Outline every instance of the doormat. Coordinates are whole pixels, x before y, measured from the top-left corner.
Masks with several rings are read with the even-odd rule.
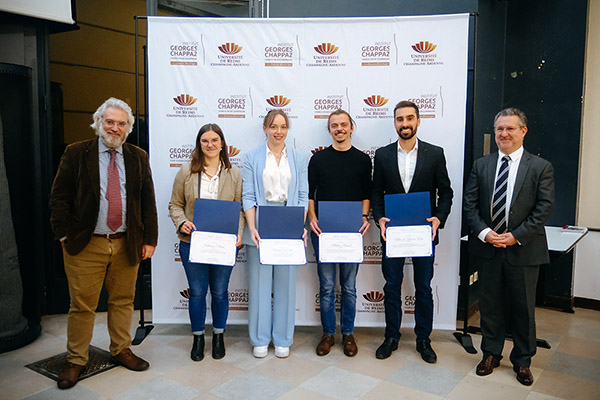
[[[117,365],[110,361],[110,353],[94,346],[89,346],[89,359],[79,378],[81,380],[108,370],[116,366]],[[68,363],[67,358],[67,352],[59,354],[24,366],[30,369],[54,380],[58,382],[58,377],[62,371],[66,368]]]

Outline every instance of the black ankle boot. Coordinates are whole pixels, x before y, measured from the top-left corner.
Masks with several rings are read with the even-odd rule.
[[[214,333],[213,335],[212,346],[212,357],[215,359],[220,359],[224,357],[226,352],[225,353],[224,337],[223,333]]]
[[[191,359],[194,361],[199,361],[203,360],[204,356],[205,338],[204,334],[200,335],[193,335],[194,340],[193,341],[193,346],[191,352]]]

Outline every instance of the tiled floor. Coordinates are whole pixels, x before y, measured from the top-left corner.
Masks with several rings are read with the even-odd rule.
[[[539,349],[531,367],[536,381],[532,387],[521,386],[516,380],[510,364],[505,361],[489,377],[477,377],[474,368],[482,354],[471,355],[465,352],[449,331],[435,331],[432,340],[438,355],[438,362],[432,365],[424,363],[415,351],[414,335],[410,329],[404,329],[400,347],[388,360],[377,360],[373,353],[382,340],[383,328],[357,328],[355,333],[359,346],[359,353],[354,359],[344,356],[338,341],[328,356],[317,357],[315,347],[320,337],[320,327],[298,327],[289,359],[274,358],[272,347],[267,358],[258,360],[252,356],[245,326],[229,326],[226,335],[227,357],[217,361],[210,357],[210,335],[207,344],[206,358],[201,362],[192,362],[189,357],[192,339],[187,325],[158,325],[141,345],[134,347],[134,351],[152,364],[149,371],[138,373],[118,367],[82,381],[68,391],[58,390],[55,382],[23,366],[65,351],[66,315],[47,316],[43,318],[43,333],[39,339],[24,348],[0,355],[0,399],[225,399],[229,400],[240,399],[399,399],[511,399],[600,399],[600,312],[581,309],[572,314],[546,309],[537,309],[538,337],[548,339],[553,349]],[[107,349],[106,313],[98,314],[93,345]],[[477,348],[482,338],[478,335],[471,335]],[[513,343],[507,342],[506,360]]]

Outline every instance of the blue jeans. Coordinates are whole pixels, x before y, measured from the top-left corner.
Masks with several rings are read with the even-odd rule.
[[[416,257],[412,259],[415,293],[415,326],[416,340],[430,342],[429,337],[432,331],[433,319],[433,299],[431,285],[431,281],[433,277],[433,269],[435,249],[434,247],[432,257]],[[385,322],[386,322],[385,337],[400,340],[400,328],[402,317],[402,300],[401,291],[405,258],[386,258],[385,253],[385,243],[383,243],[382,270],[385,281],[384,292]]]
[[[189,261],[190,244],[180,240],[179,252],[186,274],[190,290],[189,305],[189,310],[192,332],[203,332],[205,329],[206,307],[206,297],[209,285],[211,294],[211,308],[213,323],[213,329],[223,330],[225,328],[229,309],[228,288],[232,267],[218,265],[194,263]]]
[[[320,312],[323,329],[323,334],[335,335],[336,331],[335,298],[335,290],[337,266],[339,266],[340,274],[340,284],[342,292],[340,320],[342,335],[353,334],[356,309],[356,279],[359,263],[319,263],[319,240],[317,235],[311,231],[311,238],[317,261],[317,268],[320,285]]]

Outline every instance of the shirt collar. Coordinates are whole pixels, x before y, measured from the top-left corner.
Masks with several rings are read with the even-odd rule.
[[[500,161],[504,156],[508,155],[510,159],[513,163],[514,162],[518,160],[522,157],[524,151],[524,147],[522,146],[510,154],[506,154],[499,150],[499,157]]]
[[[417,151],[418,149],[418,145],[419,141],[418,139],[415,143],[415,145],[412,150],[407,153],[400,145],[400,141],[398,139],[397,144],[397,150],[398,152],[402,152],[406,154],[407,154],[413,151]]]
[[[269,145],[265,144],[266,148],[266,153],[267,155],[270,154],[274,156],[274,154],[268,146]],[[287,159],[287,146],[285,146],[282,152],[282,157],[286,157]]]
[[[98,145],[99,151],[100,153],[105,152],[107,152],[112,149],[108,147],[104,144],[104,143],[100,137],[98,139]],[[120,154],[123,154],[123,147],[121,144],[120,146],[114,149],[115,150]]]

